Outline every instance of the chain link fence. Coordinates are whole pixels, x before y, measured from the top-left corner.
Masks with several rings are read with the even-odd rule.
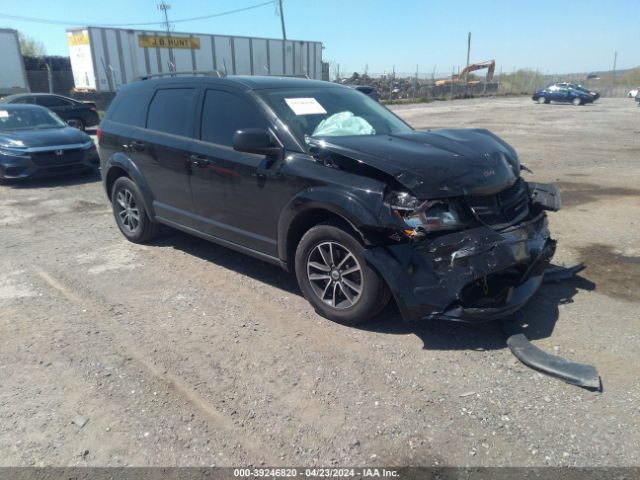
[[[46,70],[26,70],[27,78],[29,86],[31,92],[36,93],[53,93],[63,95],[69,95],[74,87],[74,81],[72,71],[52,71],[50,72]]]

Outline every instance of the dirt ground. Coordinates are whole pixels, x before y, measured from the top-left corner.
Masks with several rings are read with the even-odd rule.
[[[293,277],[275,267],[178,232],[143,247],[126,242],[117,229],[100,183],[92,176],[13,183],[0,188],[0,466],[246,465],[518,465],[630,466],[640,464],[640,228],[640,111],[630,99],[602,99],[592,106],[538,105],[525,98],[464,100],[393,108],[416,128],[455,127],[487,127],[516,147],[522,162],[533,171],[526,179],[558,182],[563,192],[564,210],[550,216],[551,229],[559,245],[555,263],[585,261],[589,267],[574,281],[544,287],[518,317],[534,344],[552,353],[595,365],[601,373],[605,392],[596,394],[539,374],[519,364],[506,347],[498,324],[470,326],[441,323],[404,324],[393,305],[365,328],[343,327],[317,316],[301,296]]]

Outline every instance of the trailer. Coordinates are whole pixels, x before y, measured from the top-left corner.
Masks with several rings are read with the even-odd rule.
[[[252,75],[282,75],[305,76],[316,79],[323,79],[322,42],[273,39],[265,38],[170,32],[91,27],[67,29],[67,38],[76,91],[115,92],[122,85],[144,76],[175,71],[219,71],[225,74]]]
[[[11,29],[0,29],[0,50],[2,53],[2,68],[0,68],[0,96],[16,93],[28,92],[29,88],[24,63],[23,57],[20,50],[18,35],[18,31]]]

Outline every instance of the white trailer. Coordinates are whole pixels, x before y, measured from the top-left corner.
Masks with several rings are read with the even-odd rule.
[[[67,38],[76,89],[101,92],[114,92],[121,86],[142,76],[173,71],[210,71],[217,70],[230,75],[295,75],[318,79],[322,79],[322,46],[320,42],[202,34],[148,31],[109,28],[87,27],[67,30]]]
[[[0,67],[0,96],[15,93],[29,92],[29,88],[23,58],[20,49],[17,31],[12,29],[0,29],[0,52],[2,52],[2,64]]]

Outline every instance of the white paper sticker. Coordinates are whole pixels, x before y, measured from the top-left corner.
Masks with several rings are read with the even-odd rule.
[[[310,97],[311,98],[285,98],[285,100],[288,105],[296,115],[326,114],[327,112],[318,101],[314,98]]]
[[[9,116],[8,111],[4,110],[0,110],[0,118],[8,118]]]

